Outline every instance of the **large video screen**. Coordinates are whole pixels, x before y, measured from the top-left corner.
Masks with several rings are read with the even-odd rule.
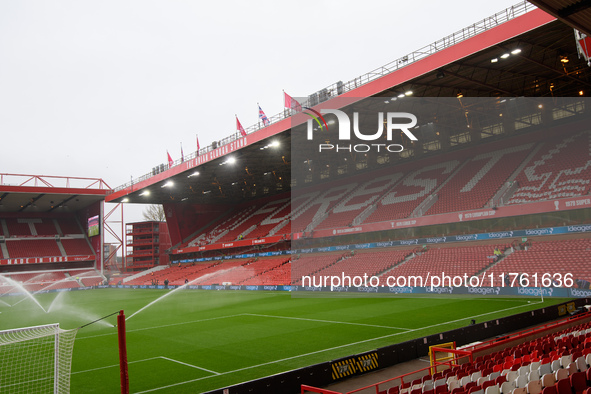
[[[88,220],[88,236],[91,237],[98,235],[99,235],[100,231],[99,222],[99,215],[91,217]]]

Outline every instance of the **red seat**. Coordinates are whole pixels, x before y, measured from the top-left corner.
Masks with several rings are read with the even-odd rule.
[[[570,384],[575,393],[576,394],[580,394],[587,389],[587,379],[584,372],[576,372],[569,377],[570,379]]]
[[[435,394],[444,394],[448,393],[448,389],[447,385],[440,385],[435,388]]]
[[[555,386],[557,391],[557,394],[572,394],[570,380],[568,379],[562,379],[557,382]]]
[[[388,389],[388,394],[398,394],[400,390],[399,387],[400,386],[395,386]]]
[[[542,393],[543,394],[558,394],[557,388],[554,384],[553,386],[551,386],[543,388]]]

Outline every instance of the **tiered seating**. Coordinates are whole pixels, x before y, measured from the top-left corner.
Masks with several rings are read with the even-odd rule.
[[[78,224],[74,218],[61,218],[59,219],[58,220],[58,224],[60,228],[63,235],[76,234],[82,234],[84,233],[80,228]]]
[[[442,273],[449,277],[458,276],[462,277],[465,273],[469,276],[474,275],[494,262],[487,257],[492,255],[495,247],[503,249],[507,246],[493,245],[481,245],[477,246],[453,247],[435,249],[431,248],[426,251],[417,253],[417,256],[383,274],[380,280],[385,281],[388,276],[398,277],[421,276],[425,281],[427,277],[436,275],[441,277]],[[447,282],[445,285],[450,286]]]
[[[352,225],[353,220],[365,210],[368,206],[372,205],[402,177],[402,173],[395,173],[370,180],[354,190],[351,194],[336,205],[325,220],[324,219],[315,229],[337,228]]]
[[[302,255],[298,257],[292,257],[292,283],[296,285],[302,285],[302,276],[311,276],[323,269],[343,258],[347,257],[350,253],[337,252],[337,253],[316,254]]]
[[[21,273],[6,275],[11,279],[21,284],[28,292],[36,292],[42,290],[50,290],[79,287],[79,285],[74,278],[69,278],[64,271],[54,271],[52,272],[43,272]],[[0,289],[0,294],[19,290],[14,288],[8,283],[4,283],[4,287]]]
[[[569,273],[573,275],[573,279],[591,280],[591,246],[591,239],[575,239],[570,240],[535,242],[525,250],[517,250],[503,259],[496,265],[486,272],[486,278],[492,273],[496,285],[500,286],[502,274],[515,273],[519,274],[524,273],[529,274],[529,281],[533,281],[532,275],[537,274],[538,280],[538,286],[543,286],[541,282],[544,274],[558,274],[562,276]],[[514,275],[508,278],[513,281]],[[516,279],[515,286],[519,286]],[[486,285],[491,285],[487,280]]]
[[[227,271],[227,264],[222,264],[219,268],[219,274],[214,276],[210,279],[212,283],[230,283],[234,285],[240,284],[241,285],[251,278],[254,282],[255,277],[264,276],[265,273],[275,268],[289,260],[289,259],[285,257],[277,258],[254,260],[250,260],[243,264]],[[262,280],[255,284],[264,284]]]
[[[61,242],[68,256],[81,255],[91,255],[94,253],[88,244],[87,239],[61,239]]]
[[[407,256],[413,253],[409,250],[393,250],[364,251],[351,254],[342,258],[334,264],[329,266],[315,274],[318,276],[333,276],[342,277],[342,275],[351,277],[358,276],[363,277],[364,275],[371,276],[381,273],[399,263]]]
[[[39,222],[32,223],[36,231],[38,236],[50,236],[57,235],[58,233],[55,224],[52,219],[45,218],[43,219],[39,219]]]
[[[336,205],[340,201],[358,186],[357,182],[352,182],[334,186],[329,188],[322,192],[310,202],[303,204],[301,208],[293,211],[292,224],[292,231],[297,232],[303,232],[309,224],[315,221],[321,221]],[[299,197],[303,200],[309,196],[312,196],[319,192],[312,192]]]
[[[248,218],[251,214],[255,212],[258,206],[256,205],[251,205],[237,211],[226,219],[219,223],[215,223],[204,231],[197,237],[188,244],[192,246],[198,245],[199,246],[210,244],[225,231],[230,229]],[[241,234],[236,234],[236,238],[229,240],[231,241],[235,240]],[[218,238],[217,243],[222,242]]]
[[[291,282],[291,262],[289,261],[285,262],[285,258],[281,258],[278,266],[276,266],[265,272],[262,272],[256,276],[254,276],[245,280],[240,283],[242,285],[289,285]]]
[[[257,203],[248,209],[248,214],[243,215],[238,220],[231,222],[227,228],[229,232],[218,240],[217,243],[229,242],[238,240],[241,235],[244,236],[244,233],[252,227],[257,225],[265,218],[272,212],[276,209],[279,209],[279,204],[275,204],[275,201],[261,206],[261,203]]]
[[[252,231],[245,235],[245,239],[250,239],[259,238],[267,236],[269,232],[289,217],[291,210],[291,204],[290,199],[282,199],[266,204],[260,211],[267,210],[266,216],[258,223],[256,228]],[[253,219],[259,220],[261,219],[254,215]]]
[[[438,192],[438,201],[427,211],[428,215],[457,211],[462,211],[481,208],[485,206],[517,167],[533,144],[526,144],[477,155],[470,160]]]
[[[431,375],[423,373],[422,377],[378,392],[382,394],[584,394],[591,393],[591,323],[586,323],[576,327],[528,341],[519,345],[478,357],[472,362],[467,362]]]
[[[248,260],[242,259],[237,260],[227,260],[216,266],[199,272],[198,278],[190,282],[196,285],[204,285],[221,284],[227,281],[231,282],[233,275],[230,271],[236,269],[242,270],[243,265],[247,264]],[[238,275],[240,278],[242,275]]]
[[[78,281],[85,287],[95,286],[101,284],[102,284],[104,278],[101,275],[97,270],[93,269],[92,270],[80,271],[70,271],[69,274]]]
[[[45,239],[29,240],[22,239],[18,240],[7,240],[6,243],[10,258],[20,258],[43,257],[51,257],[62,256],[56,241],[53,239]]]
[[[562,137],[555,138],[546,142],[524,170],[516,179],[519,186],[507,204],[519,204],[528,202],[570,197],[588,194],[591,186],[590,182],[591,176],[591,131],[577,133],[566,138]]]
[[[15,218],[6,218],[5,220],[9,234],[11,237],[18,236],[31,236],[32,234],[28,223],[20,222]]]
[[[395,220],[409,217],[412,212],[418,207],[418,205],[449,177],[459,164],[456,160],[433,165],[416,170],[412,172],[408,175],[382,198],[377,204],[377,208],[363,223],[368,223]]]
[[[147,274],[126,282],[125,285],[150,285],[157,280],[159,284],[163,284],[165,279],[169,279],[169,284],[174,285],[181,285],[185,283],[185,279],[192,280],[196,278],[199,272],[220,264],[217,262],[215,263],[174,265],[165,269],[154,272],[151,272]]]
[[[8,275],[11,279],[16,281],[25,283],[30,282],[40,283],[41,282],[49,282],[58,281],[66,278],[65,272],[61,271],[54,272],[43,272],[23,273],[19,273]]]

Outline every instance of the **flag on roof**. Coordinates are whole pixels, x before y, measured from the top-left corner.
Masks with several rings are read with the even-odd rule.
[[[247,134],[239,121],[237,117],[236,118],[236,125],[237,129],[243,137],[247,135]]]
[[[302,107],[300,103],[284,92],[284,107],[289,108],[298,112],[302,112]]]
[[[263,123],[264,126],[268,126],[270,123],[270,122],[264,112],[259,105],[258,107],[259,109],[259,118]]]
[[[169,167],[169,168],[173,167],[174,163],[174,162],[170,155],[168,151],[167,152],[167,156]]]

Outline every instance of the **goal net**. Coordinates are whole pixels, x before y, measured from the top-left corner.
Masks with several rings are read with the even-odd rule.
[[[71,362],[74,342],[77,330],[64,330],[59,328],[59,324],[47,325],[0,331],[0,393],[69,393],[70,385]]]

